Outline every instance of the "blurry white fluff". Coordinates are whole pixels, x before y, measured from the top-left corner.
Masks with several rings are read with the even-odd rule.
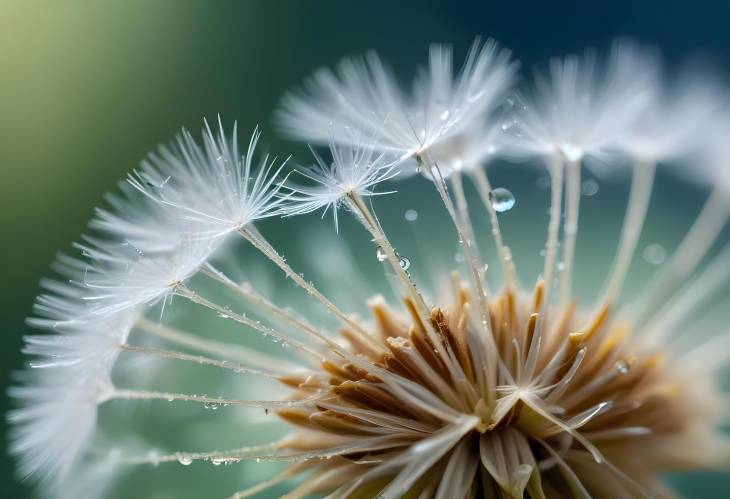
[[[507,50],[501,49],[493,39],[481,44],[478,39],[471,49],[458,75],[454,77],[451,47],[435,44],[431,46],[428,67],[421,70],[414,81],[412,94],[408,95],[399,87],[393,75],[373,52],[368,53],[365,59],[345,59],[339,65],[337,75],[328,69],[321,69],[304,85],[304,89],[286,95],[276,118],[282,130],[289,136],[316,144],[327,144],[330,138],[327,131],[333,126],[338,129],[350,128],[363,136],[374,136],[372,147],[406,157],[422,153],[433,145],[480,124],[486,114],[498,107],[511,85],[518,67]]]
[[[504,124],[513,138],[514,146],[525,154],[549,158],[558,154],[570,161],[577,161],[588,155],[599,155],[615,144],[620,133],[624,133],[642,113],[647,112],[658,75],[656,58],[652,52],[625,41],[614,42],[609,60],[602,66],[593,50],[587,51],[583,57],[573,56],[551,59],[548,76],[536,72],[532,92],[516,97],[513,120]]]
[[[10,412],[8,418],[11,424],[10,451],[20,458],[20,474],[27,476],[37,473],[51,488],[65,481],[83,455],[95,431],[98,404],[107,397],[111,389],[111,371],[120,352],[117,345],[124,343],[138,317],[138,310],[131,309],[93,321],[79,318],[77,309],[64,310],[55,306],[67,299],[74,299],[56,286],[53,292],[61,301],[53,304],[52,295],[40,298],[36,310],[43,318],[28,321],[33,325],[56,330],[59,334],[26,336],[24,352],[36,359],[30,364],[36,369],[19,377],[20,384],[10,390],[10,395],[19,401],[21,407]],[[70,287],[68,291],[73,295],[77,291]]]

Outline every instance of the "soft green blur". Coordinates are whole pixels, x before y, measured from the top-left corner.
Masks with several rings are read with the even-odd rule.
[[[662,43],[671,57],[700,48],[722,53],[730,44],[726,30],[711,19],[698,19],[697,9],[684,12],[677,2],[619,2],[606,7],[577,5],[561,7],[516,4],[512,7],[490,2],[344,2],[331,0],[157,1],[16,1],[4,1],[0,14],[0,217],[2,234],[0,386],[7,386],[10,372],[22,366],[21,336],[41,279],[57,251],[68,251],[106,192],[160,142],[168,141],[182,125],[197,131],[204,117],[215,118],[219,112],[226,124],[238,119],[242,137],[260,123],[265,141],[281,157],[292,153],[307,162],[303,147],[279,140],[270,128],[270,116],[282,93],[320,65],[331,65],[341,57],[374,48],[405,77],[424,58],[429,41],[451,42],[461,54],[477,34],[496,37],[526,62],[542,61],[549,55],[579,50],[588,43],[605,46],[613,35],[628,33]],[[172,466],[141,471],[125,484],[119,497],[211,497],[231,492],[236,486],[253,483],[271,471],[268,465],[211,470],[199,464],[186,468]],[[586,201],[578,252],[577,289],[595,286],[611,259],[626,193],[624,178],[602,180],[600,192]],[[535,276],[540,264],[538,253],[544,233],[546,193],[535,186],[540,172],[499,168],[495,173],[496,183],[514,190],[518,206],[504,218],[506,236],[524,265],[524,276]],[[144,433],[158,442],[180,442],[203,449],[244,441],[237,434],[265,440],[276,429],[252,430],[241,420],[226,419],[226,434],[199,423],[209,414],[186,409],[183,421],[199,430],[194,438],[188,435],[184,424],[173,424],[170,410],[160,413],[148,411],[137,419],[150,421]],[[663,190],[651,212],[645,243],[675,244],[701,202],[702,192],[663,176],[657,188]],[[419,210],[419,224],[426,224],[437,199],[419,194],[429,186],[418,181],[396,200],[385,199],[376,207],[391,214],[392,225],[406,207]],[[676,479],[690,497],[716,497],[730,485],[727,477],[716,476]],[[15,481],[12,461],[0,451],[0,496],[10,498],[29,498],[29,488]],[[272,239],[283,241],[290,257],[300,259],[310,246],[267,224]],[[639,265],[632,275],[634,285],[650,274],[651,268]],[[411,255],[423,254],[423,243],[409,242],[404,232],[402,247],[412,244]],[[660,8],[664,25],[645,22]],[[163,374],[179,384],[190,378],[177,379],[174,371]],[[667,38],[666,25],[672,25],[675,38]],[[307,222],[332,229],[314,217]],[[3,414],[10,404],[2,397],[0,407]],[[172,492],[165,493],[165,483],[175,483]],[[418,259],[414,256],[414,274],[418,275]]]

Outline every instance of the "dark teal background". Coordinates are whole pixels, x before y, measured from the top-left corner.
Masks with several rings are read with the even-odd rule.
[[[726,69],[730,63],[730,4],[719,1],[648,0],[600,2],[578,1],[412,1],[259,0],[221,1],[126,0],[114,2],[5,0],[0,7],[0,277],[0,386],[7,387],[9,372],[22,366],[21,338],[37,287],[56,251],[68,248],[81,232],[102,196],[156,144],[169,139],[182,125],[197,130],[203,117],[220,113],[227,122],[238,119],[242,131],[261,123],[265,141],[283,154],[303,149],[277,140],[270,127],[270,115],[282,93],[318,67],[335,63],[339,58],[374,48],[404,76],[425,59],[428,42],[452,42],[460,55],[478,34],[496,38],[528,65],[590,45],[605,47],[614,36],[625,34],[659,45],[672,63],[699,52]],[[715,476],[682,480],[693,498],[721,497],[730,485],[729,479]],[[14,480],[12,463],[2,451],[0,455],[0,496],[11,499],[29,497],[28,489]],[[4,414],[9,402],[2,397],[0,407]],[[0,425],[4,448],[5,420]]]

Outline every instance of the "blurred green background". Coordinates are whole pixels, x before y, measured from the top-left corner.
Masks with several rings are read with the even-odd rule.
[[[156,1],[4,1],[0,6],[0,209],[3,286],[0,290],[0,384],[5,392],[10,372],[22,366],[21,338],[39,282],[57,251],[64,250],[76,239],[106,192],[160,142],[168,141],[182,125],[197,131],[203,118],[221,114],[226,124],[236,119],[245,134],[258,123],[264,128],[264,139],[277,153],[302,155],[303,148],[278,140],[271,129],[270,116],[283,92],[321,65],[331,65],[344,56],[374,48],[402,74],[407,76],[417,63],[423,63],[429,41],[454,43],[457,54],[463,53],[477,34],[497,38],[528,66],[589,45],[605,47],[614,36],[625,34],[659,45],[671,63],[696,52],[709,56],[724,67],[730,65],[730,34],[726,25],[730,8],[724,2],[661,0],[599,2],[391,1],[350,2],[330,0]],[[672,245],[699,205],[703,192],[670,179],[659,180],[664,193],[649,222],[650,237]],[[692,498],[722,497],[730,485],[726,476],[712,475],[673,479]],[[624,184],[608,181],[596,198],[586,205],[586,213],[613,212],[617,229],[625,193]],[[0,497],[29,498],[30,489],[16,481],[11,460],[0,451]],[[530,199],[534,176],[497,171],[499,183],[510,185],[520,199]],[[615,233],[588,227],[584,238],[597,248],[616,239]],[[514,220],[530,224],[530,212],[514,213]],[[514,223],[511,235],[513,246],[520,241],[519,223]],[[4,448],[5,419],[0,424],[0,447]],[[577,277],[586,285],[598,277],[587,275]],[[535,235],[531,251],[539,249],[540,232]],[[2,414],[9,405],[4,395],[0,400]],[[206,497],[196,491],[191,497]]]

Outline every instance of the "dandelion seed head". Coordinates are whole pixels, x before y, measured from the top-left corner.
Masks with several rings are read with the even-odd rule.
[[[534,92],[527,97],[508,94],[517,67],[495,42],[476,42],[456,75],[450,48],[435,44],[407,95],[375,54],[342,62],[336,74],[322,69],[299,92],[287,95],[277,119],[288,135],[330,147],[327,155],[312,149],[315,164],[284,176],[282,161],[253,157],[260,134],[255,130],[245,153],[240,153],[235,129],[230,137],[205,125],[201,146],[184,130],[173,146],[159,148],[98,211],[74,256],[59,255],[54,266],[57,277],[45,280],[28,324],[51,333],[27,335],[24,350],[32,359],[10,394],[20,407],[9,414],[12,453],[18,457],[20,474],[37,477],[52,496],[75,497],[81,490],[101,497],[117,477],[145,465],[208,463],[217,466],[245,461],[289,463],[279,475],[230,496],[241,499],[292,478],[290,496],[377,497],[654,497],[667,492],[660,476],[668,470],[717,469],[729,461],[730,439],[720,429],[726,422],[726,395],[715,380],[730,359],[728,334],[707,335],[695,319],[730,279],[730,248],[711,251],[728,219],[725,108],[720,88],[706,82],[666,86],[654,52],[626,41],[617,41],[604,65],[594,54],[552,60],[549,75],[536,77]],[[206,413],[244,406],[285,424],[289,431],[277,442],[222,450],[159,449],[137,445],[110,446],[97,436],[98,407],[114,400],[123,403],[198,404]],[[594,304],[572,288],[577,261],[583,168],[596,157],[610,165],[631,162],[630,192],[613,262]],[[675,252],[643,258],[658,271],[637,297],[624,293],[624,282],[637,255],[658,166],[696,152],[686,168],[711,177],[716,187]],[[525,281],[502,224],[516,197],[504,187],[491,188],[488,166],[495,159],[509,161],[525,155],[549,159],[549,218],[542,252],[543,271]],[[358,221],[370,242],[368,262],[350,260],[340,246],[349,238],[305,231],[304,247],[321,277],[306,276],[256,225],[261,220],[280,216],[280,223],[300,223],[299,215],[320,210],[338,217],[342,207]],[[194,390],[171,392],[154,389],[156,375],[143,376],[146,389],[136,389],[114,370],[121,353],[214,370],[237,395],[229,397]],[[433,182],[424,183],[441,202],[448,223],[435,224],[429,210],[399,209],[396,225],[376,211],[378,195],[394,193],[388,184],[419,169]],[[293,306],[273,287],[230,278],[226,269],[240,266],[244,275],[278,271],[307,303]],[[196,332],[203,314],[271,342],[277,354],[218,338],[215,325]],[[262,264],[229,249],[222,268],[212,261],[235,236],[264,259]],[[434,248],[453,233],[460,273]],[[402,234],[419,232],[425,244],[411,254]],[[149,310],[174,308],[190,320],[174,320]],[[370,280],[370,268],[382,269],[389,288]],[[360,310],[367,302],[370,317],[355,315],[343,303]],[[479,236],[487,222],[491,227],[488,247]],[[168,418],[188,431],[186,418]],[[250,391],[273,399],[246,399]],[[477,198],[463,187],[473,181]]]

